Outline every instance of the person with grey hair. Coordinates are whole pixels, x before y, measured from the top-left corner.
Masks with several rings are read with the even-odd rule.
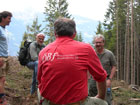
[[[39,53],[38,74],[38,86],[40,95],[40,105],[98,105],[107,105],[107,101],[104,101],[106,89],[106,76],[107,76],[106,72],[102,67],[98,57],[97,56],[94,50],[91,46],[90,44],[82,43],[84,42],[75,41],[74,38],[76,34],[76,25],[74,21],[70,19],[66,18],[60,18],[55,21],[54,26],[54,31],[56,38],[56,40],[48,45]],[[87,84],[88,78],[87,74],[88,70],[90,73],[97,82],[98,89],[98,93],[96,97],[88,97],[88,88]]]
[[[4,12],[0,12],[0,105],[6,105],[7,102],[5,98],[5,93],[4,89],[5,81],[5,77],[7,73],[8,70],[9,72],[9,65],[8,54],[8,50],[7,35],[8,37],[6,30],[6,28],[5,27],[10,24],[12,16],[12,13],[8,11],[2,11]]]
[[[101,38],[104,43],[105,41],[105,39],[103,35],[99,34],[95,36],[93,42],[95,45],[95,40]]]
[[[40,33],[36,35],[36,41],[34,41],[30,44],[29,49],[29,54],[28,52],[29,55],[27,56],[30,56],[30,60],[27,64],[26,66],[30,69],[34,70],[33,71],[32,82],[30,94],[29,96],[31,96],[31,98],[37,89],[37,78],[38,64],[38,55],[41,50],[45,47],[44,42],[45,35],[42,33]]]
[[[116,62],[114,54],[109,50],[108,50],[104,48],[105,40],[104,36],[102,35],[96,35],[94,38],[94,39],[93,43],[95,44],[96,52],[100,60],[103,67],[106,71],[108,75],[107,74],[107,79],[106,84],[107,82],[107,87],[106,98],[105,98],[108,103],[108,105],[112,105],[112,101],[111,103],[112,99],[111,84],[111,80],[112,80],[115,74],[116,70]],[[89,84],[90,84],[89,87],[89,96],[96,96],[97,94],[96,81],[92,78],[91,77]]]

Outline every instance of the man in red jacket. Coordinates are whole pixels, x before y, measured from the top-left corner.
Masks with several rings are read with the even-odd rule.
[[[48,45],[39,53],[38,75],[38,81],[39,91],[43,99],[39,101],[44,105],[75,105],[106,105],[108,104],[104,101],[106,89],[106,78],[107,74],[105,70],[103,69],[99,60],[93,48],[88,44],[81,42],[80,42],[73,40],[76,34],[76,26],[74,21],[70,19],[66,18],[60,18],[54,22],[54,30],[56,38],[56,40],[52,43]],[[95,80],[97,81],[98,93],[96,97],[88,97],[87,72],[88,70]]]

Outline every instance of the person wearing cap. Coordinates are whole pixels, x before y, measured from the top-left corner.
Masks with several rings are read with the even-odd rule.
[[[5,96],[5,92],[4,88],[5,84],[5,77],[7,73],[8,70],[9,72],[9,65],[8,54],[8,50],[7,35],[8,37],[6,27],[7,26],[10,24],[12,16],[12,13],[8,11],[2,11],[4,12],[0,12],[0,105],[6,105],[7,103]]]
[[[75,22],[71,19],[67,18],[60,18],[55,21],[54,26],[54,31],[56,38],[56,40],[45,47],[39,54],[38,61],[39,61],[38,66],[38,73],[37,77],[38,81],[38,89],[39,87],[38,93],[40,93],[40,97],[39,99],[40,105],[107,105],[106,101],[104,101],[106,89],[106,78],[107,74],[105,70],[103,68],[94,50],[90,44],[85,43],[73,40],[76,34],[76,26]],[[87,72],[89,71],[90,73],[97,82],[98,93],[96,97],[88,97],[88,77]]]
[[[38,55],[41,50],[45,47],[44,41],[45,35],[42,33],[40,33],[36,35],[36,41],[34,41],[30,44],[29,48],[29,52],[30,60],[27,64],[26,66],[30,69],[34,70],[33,71],[32,79],[32,83],[30,93],[31,96],[34,94],[37,88],[36,89],[37,85],[37,79],[35,78],[37,78],[38,64]]]

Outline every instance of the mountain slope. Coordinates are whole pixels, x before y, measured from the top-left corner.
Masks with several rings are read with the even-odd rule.
[[[32,24],[33,20],[28,20],[28,22],[24,21],[26,20],[21,19],[17,19],[13,17],[10,26],[8,26],[6,27],[9,33],[8,37],[9,51],[9,55],[13,56],[17,56],[18,54],[20,44],[22,40],[23,35],[26,30],[26,26]],[[91,43],[94,35],[95,35],[95,33],[98,22],[87,18],[78,16],[74,16],[74,21],[75,19],[77,31],[78,33],[81,32],[83,39],[84,42]],[[43,23],[44,17],[44,16],[45,15],[41,14],[39,15],[38,16],[39,24],[42,24],[42,26],[45,26],[45,23]]]

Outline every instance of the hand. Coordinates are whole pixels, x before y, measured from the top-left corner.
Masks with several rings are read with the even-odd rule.
[[[94,97],[100,99],[105,100],[105,98],[100,97],[98,94]]]
[[[106,83],[107,88],[111,87],[111,81],[112,80],[108,79],[107,78]]]
[[[96,97],[89,97],[94,100],[94,101],[93,105],[95,102],[95,104],[102,105],[108,105],[108,103],[103,99]]]
[[[3,60],[4,59],[0,58],[0,67],[2,67],[4,63],[3,64]]]

